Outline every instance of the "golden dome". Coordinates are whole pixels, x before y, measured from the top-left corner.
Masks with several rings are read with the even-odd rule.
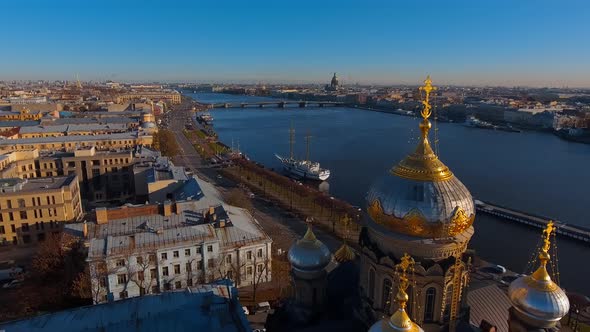
[[[398,291],[396,295],[396,301],[398,304],[398,308],[394,314],[388,319],[382,319],[373,324],[368,332],[424,332],[416,323],[414,323],[405,310],[409,297],[406,290],[409,285],[409,281],[407,277],[407,271],[410,266],[414,264],[414,260],[407,254],[404,254],[400,262],[396,267],[400,272],[399,276]]]
[[[553,223],[550,221],[543,232],[544,236],[544,243],[539,254],[540,265],[534,273],[528,276],[524,276],[517,279],[510,284],[508,292],[510,300],[518,315],[528,321],[532,321],[534,325],[549,326],[554,324],[569,312],[569,301],[565,293],[556,283],[552,281],[547,271],[546,265],[550,258],[548,251],[550,246],[550,242],[549,238],[554,229]]]
[[[438,158],[429,143],[428,136],[431,125],[428,119],[431,114],[431,106],[429,101],[430,93],[435,89],[429,76],[420,89],[426,93],[421,114],[423,119],[420,125],[421,137],[417,147],[413,153],[409,155],[392,168],[389,173],[372,185],[367,196],[368,212],[374,222],[383,226],[395,232],[421,237],[432,238],[458,235],[470,228],[475,218],[475,209],[472,197],[468,190]]]
[[[342,263],[354,260],[355,258],[355,254],[349,246],[345,243],[343,243],[341,247],[335,252],[334,257],[337,262]]]

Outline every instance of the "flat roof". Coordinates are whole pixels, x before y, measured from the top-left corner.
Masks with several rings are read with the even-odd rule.
[[[0,190],[4,190],[5,188],[10,187],[18,186],[18,188],[13,188],[5,193],[15,192],[34,191],[42,189],[47,190],[58,189],[64,186],[70,185],[73,179],[75,179],[76,175],[68,175],[70,176],[58,177],[34,178],[26,179],[14,178],[0,179]]]

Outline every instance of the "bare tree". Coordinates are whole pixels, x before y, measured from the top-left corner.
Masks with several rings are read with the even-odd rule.
[[[271,268],[271,259],[268,257],[258,258],[260,257],[254,257],[254,261],[252,281],[253,301],[256,302],[256,297],[259,286],[261,282],[267,282],[269,273]]]
[[[130,257],[127,257],[127,261],[128,279],[139,287],[140,291],[140,296],[152,293],[152,287],[158,283],[153,281],[158,280],[151,275],[147,278],[147,273],[151,268],[155,268],[155,262],[150,258],[150,254],[145,254],[141,255],[137,255],[135,258],[137,263],[131,265],[129,261]]]

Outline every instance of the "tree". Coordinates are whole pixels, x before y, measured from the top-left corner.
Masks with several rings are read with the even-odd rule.
[[[246,210],[251,211],[253,210],[253,205],[251,199],[246,195],[244,191],[238,188],[233,188],[228,192],[226,200],[227,204],[235,206],[246,209]]]
[[[254,268],[252,280],[253,302],[256,302],[256,298],[258,289],[261,282],[265,282],[269,280],[267,278],[270,271],[271,259],[267,257],[259,258],[256,255],[254,258]]]

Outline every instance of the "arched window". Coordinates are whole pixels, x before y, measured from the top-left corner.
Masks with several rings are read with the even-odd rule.
[[[375,270],[371,268],[369,269],[368,284],[367,294],[369,298],[369,299],[374,300],[375,279]]]
[[[383,312],[387,313],[388,314],[390,313],[391,303],[390,298],[391,300],[391,295],[392,283],[390,279],[386,278],[383,280],[382,295],[382,304]]]
[[[426,290],[425,298],[425,302],[424,321],[427,322],[432,322],[434,319],[434,312],[436,293],[436,289],[433,287],[431,287]]]

